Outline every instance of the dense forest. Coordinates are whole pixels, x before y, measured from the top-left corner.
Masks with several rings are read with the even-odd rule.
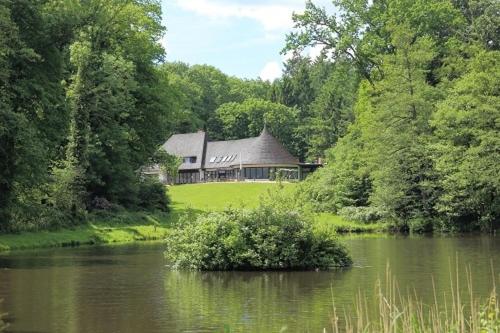
[[[290,151],[304,161],[323,160],[327,164],[301,185],[301,195],[319,211],[329,211],[362,221],[388,220],[403,230],[440,230],[489,229],[497,225],[500,215],[500,130],[500,3],[495,0],[333,0],[339,12],[332,14],[308,1],[304,12],[294,16],[295,28],[287,37],[283,53],[288,55],[283,76],[274,82],[234,78],[211,66],[167,62],[160,42],[167,30],[161,24],[161,8],[158,0],[0,0],[0,231],[34,230],[78,223],[92,210],[119,207],[135,210],[165,207],[164,187],[140,176],[141,166],[165,158],[157,149],[172,133],[206,130],[211,140],[244,138],[258,135],[264,124]],[[305,48],[322,45],[322,54],[314,59],[304,55]]]

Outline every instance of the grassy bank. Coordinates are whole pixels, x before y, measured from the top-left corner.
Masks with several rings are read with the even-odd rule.
[[[180,215],[190,211],[196,213],[213,210],[222,210],[228,207],[241,207],[252,208],[258,206],[259,198],[279,189],[278,185],[274,183],[213,183],[209,184],[195,184],[169,187],[169,192],[172,202],[172,210],[169,214],[163,213],[127,212],[100,214],[91,214],[86,224],[52,231],[29,232],[18,234],[8,234],[0,235],[0,251],[47,247],[70,246],[89,244],[122,243],[151,240],[160,240],[165,238],[171,225],[176,221]],[[362,224],[345,220],[332,214],[322,213],[317,217],[317,223],[322,226],[332,228],[341,233],[378,232],[383,230],[383,225],[377,224]],[[298,185],[283,183],[283,191],[292,192]]]
[[[90,215],[87,223],[71,228],[66,228],[50,231],[28,232],[16,234],[8,234],[0,235],[0,251],[50,247],[56,247],[114,243],[124,243],[138,241],[157,240],[164,239],[176,214],[157,213],[129,212],[123,212],[113,215],[108,214],[98,215]]]

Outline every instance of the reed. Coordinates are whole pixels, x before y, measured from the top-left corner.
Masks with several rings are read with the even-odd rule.
[[[8,326],[8,324],[3,321],[3,320],[7,314],[5,313],[0,313],[0,332],[5,331]],[[3,301],[3,299],[0,299],[0,303],[4,302]]]
[[[440,305],[433,279],[432,281],[434,298],[433,304],[424,304],[418,297],[415,291],[407,295],[402,293],[395,278],[392,274],[388,264],[385,273],[385,281],[377,281],[374,294],[375,310],[369,306],[367,297],[359,292],[354,302],[352,311],[343,310],[340,314],[333,301],[333,312],[331,318],[331,328],[334,333],[344,332],[349,333],[441,333],[445,332],[454,333],[500,333],[500,310],[494,271],[492,267],[492,290],[490,296],[485,299],[474,294],[470,268],[466,269],[466,290],[462,292],[457,260],[455,272],[450,268],[451,298],[443,296],[443,301]]]

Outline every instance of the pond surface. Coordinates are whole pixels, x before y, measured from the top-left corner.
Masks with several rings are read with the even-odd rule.
[[[344,239],[354,259],[354,268],[325,272],[179,272],[169,270],[163,258],[161,244],[26,251],[0,255],[0,296],[4,301],[0,306],[0,312],[9,312],[10,332],[222,332],[226,324],[235,332],[323,332],[324,327],[329,328],[332,311],[332,293],[337,308],[350,307],[359,290],[372,296],[377,278],[383,278],[388,262],[402,289],[413,289],[425,300],[432,301],[432,279],[434,279],[438,295],[450,294],[450,261],[454,271],[456,255],[460,258],[460,276],[465,283],[465,266],[470,265],[472,269],[474,288],[478,295],[486,295],[491,291],[492,281],[491,262],[500,271],[500,240],[499,236],[423,237],[417,238],[385,236],[377,236],[372,238]]]

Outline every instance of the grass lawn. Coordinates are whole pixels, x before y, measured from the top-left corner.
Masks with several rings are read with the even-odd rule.
[[[122,243],[151,240],[160,240],[166,237],[172,224],[178,220],[179,215],[190,209],[195,212],[200,212],[214,210],[222,210],[228,207],[242,207],[251,208],[258,205],[260,197],[265,195],[270,191],[280,191],[279,185],[275,183],[243,183],[216,183],[169,186],[168,191],[172,201],[171,212],[167,213],[124,212],[117,214],[92,214],[86,224],[59,230],[0,235],[0,251],[19,249],[64,246],[73,246],[87,244]],[[338,216],[326,213],[318,214],[317,223],[329,228],[333,228],[340,233],[378,232],[383,230],[383,224],[364,224],[348,221]],[[293,183],[283,183],[284,191],[293,191],[297,185]]]
[[[275,183],[267,183],[233,182],[231,183],[218,183],[192,184],[176,186],[170,186],[168,190],[171,198],[174,210],[180,211],[189,208],[202,211],[219,210],[229,207],[234,207],[238,208],[243,207],[250,208],[258,206],[260,197],[267,194],[270,191],[279,191],[279,185]],[[297,184],[292,183],[283,183],[283,187],[285,191],[293,191]]]
[[[280,190],[276,183],[209,183],[207,184],[193,184],[169,187],[169,192],[172,199],[173,209],[179,213],[188,208],[199,211],[222,210],[230,206],[239,208],[240,207],[252,208],[258,205],[260,196],[266,195],[268,191],[276,191]],[[346,220],[339,216],[328,213],[322,213],[317,216],[317,223],[335,230],[340,233],[369,233],[385,231],[383,224],[365,224]],[[291,192],[298,186],[294,183],[283,183],[284,190]]]

